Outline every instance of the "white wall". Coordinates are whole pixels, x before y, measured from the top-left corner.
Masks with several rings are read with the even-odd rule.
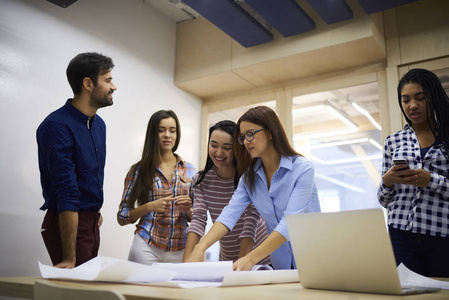
[[[177,88],[173,85],[176,24],[138,0],[79,0],[65,10],[44,0],[0,0],[0,170],[1,174],[0,189],[0,276],[39,276],[37,261],[51,264],[39,232],[44,213],[38,209],[43,203],[39,176],[35,131],[42,120],[52,111],[62,106],[72,93],[65,76],[65,70],[70,59],[80,52],[95,51],[112,57],[116,66],[112,72],[114,82],[118,89],[114,95],[114,105],[97,111],[107,124],[107,157],[104,188],[105,202],[102,211],[104,223],[101,229],[100,255],[126,259],[133,235],[134,225],[120,227],[116,221],[116,214],[123,188],[123,181],[129,167],[140,158],[147,124],[151,114],[160,109],[172,109],[178,114],[182,129],[182,138],[178,153],[198,168],[199,158],[201,101]]]

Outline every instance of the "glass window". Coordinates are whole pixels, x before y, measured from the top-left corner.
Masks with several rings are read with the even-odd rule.
[[[377,198],[377,190],[381,177],[382,148],[378,91],[377,82],[363,85],[299,96],[293,98],[294,147],[300,153],[311,159],[315,167],[316,182],[323,212],[380,207]]]

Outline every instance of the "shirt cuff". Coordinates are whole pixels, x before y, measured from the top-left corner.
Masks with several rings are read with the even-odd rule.
[[[125,208],[121,209],[118,216],[119,216],[119,221],[120,225],[130,224],[130,213],[131,209],[129,208]]]

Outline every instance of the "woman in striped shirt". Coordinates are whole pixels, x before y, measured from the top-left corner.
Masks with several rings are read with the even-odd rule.
[[[233,142],[235,123],[227,120],[216,123],[209,130],[208,155],[205,168],[197,174],[194,187],[194,203],[193,208],[192,221],[188,229],[188,236],[184,256],[187,257],[198,243],[204,234],[207,220],[207,212],[209,211],[213,223],[231,198],[238,183],[240,177],[237,172],[236,161],[234,157]],[[267,232],[265,223],[252,204],[246,210],[233,229],[220,239],[220,246],[219,261],[235,261],[239,258],[244,256],[261,243],[267,236]],[[268,264],[271,260],[267,257],[258,263],[261,264]]]

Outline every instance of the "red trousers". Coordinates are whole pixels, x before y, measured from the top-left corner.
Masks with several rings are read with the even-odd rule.
[[[97,256],[99,247],[100,239],[98,221],[101,213],[93,212],[80,211],[78,214],[78,227],[76,245],[76,266],[77,266]],[[48,210],[43,220],[41,232],[45,245],[52,261],[53,265],[60,263],[63,259],[63,255],[61,238],[59,224],[59,216],[55,210]]]

